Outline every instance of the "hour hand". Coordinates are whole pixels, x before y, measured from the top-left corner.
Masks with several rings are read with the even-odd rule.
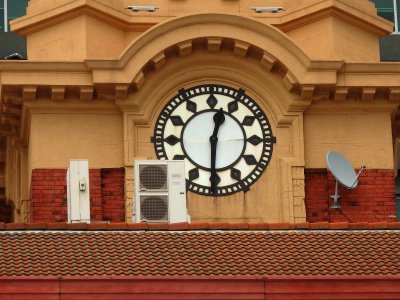
[[[213,117],[213,119],[215,124],[213,132],[211,136],[210,135],[211,151],[211,175],[210,179],[211,187],[211,192],[214,194],[218,193],[217,192],[217,187],[218,181],[217,183],[216,161],[216,154],[218,139],[218,134],[219,128],[223,123],[225,120],[223,109],[221,108]]]
[[[215,124],[212,136],[210,137],[210,141],[212,137],[217,137],[218,135],[218,131],[221,124],[222,126],[222,122],[223,124],[225,120],[225,116],[222,108],[220,108],[220,110],[216,113],[214,114],[213,119]]]

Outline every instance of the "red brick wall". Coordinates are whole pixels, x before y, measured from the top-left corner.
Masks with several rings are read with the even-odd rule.
[[[356,222],[396,221],[395,183],[394,170],[370,169],[365,169],[359,179],[358,187],[350,191],[339,184],[339,192],[341,209],[337,210],[331,208],[333,201],[329,196],[335,194],[335,180],[330,172],[325,169],[306,169],[305,174],[305,187],[306,205],[307,221],[311,222],[324,221],[337,222],[341,221]]]
[[[112,222],[125,222],[125,210],[124,201],[125,197],[124,188],[124,181],[125,171],[123,167],[118,169],[101,169],[101,186],[102,196],[103,216],[103,220],[108,220]]]
[[[89,172],[90,197],[90,207],[91,217],[90,215],[91,220],[96,221],[102,221],[103,219],[102,195],[101,186],[101,170],[99,169],[90,169]]]
[[[30,197],[31,211],[31,222],[67,222],[67,204],[66,169],[34,169],[32,173]],[[91,217],[91,221],[102,221],[121,222],[125,221],[124,208],[124,168],[117,169],[93,169],[89,170],[89,174]]]
[[[32,171],[30,198],[31,209],[30,210],[32,222],[67,222],[67,199],[66,176],[66,169],[36,169]]]

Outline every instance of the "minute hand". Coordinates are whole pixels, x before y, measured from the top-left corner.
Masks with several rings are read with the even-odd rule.
[[[211,185],[211,192],[214,194],[218,193],[217,192],[217,182],[216,161],[216,152],[218,140],[218,133],[220,126],[224,123],[225,119],[224,113],[222,108],[220,108],[220,109],[213,117],[214,122],[215,124],[214,128],[213,133],[210,137],[211,149],[211,175],[210,179]]]

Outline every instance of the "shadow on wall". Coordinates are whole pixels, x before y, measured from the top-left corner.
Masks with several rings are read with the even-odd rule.
[[[0,222],[4,222],[7,223],[12,222],[13,207],[11,204],[7,204],[7,201],[4,199],[0,199]]]

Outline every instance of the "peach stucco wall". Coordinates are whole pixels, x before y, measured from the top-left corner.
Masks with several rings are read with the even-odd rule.
[[[353,113],[349,112],[342,114],[332,112],[330,113],[308,114],[304,115],[304,135],[306,168],[327,168],[325,154],[331,150],[338,151],[347,157],[356,169],[362,165],[366,165],[370,169],[392,169],[394,164],[393,159],[393,147],[391,127],[391,116],[387,113]]]
[[[122,138],[123,132],[121,115],[93,114],[33,114],[31,120],[31,131],[29,147],[29,159],[31,169],[40,168],[67,168],[69,164],[69,159],[89,159],[90,168],[114,168],[123,166],[123,145]]]

